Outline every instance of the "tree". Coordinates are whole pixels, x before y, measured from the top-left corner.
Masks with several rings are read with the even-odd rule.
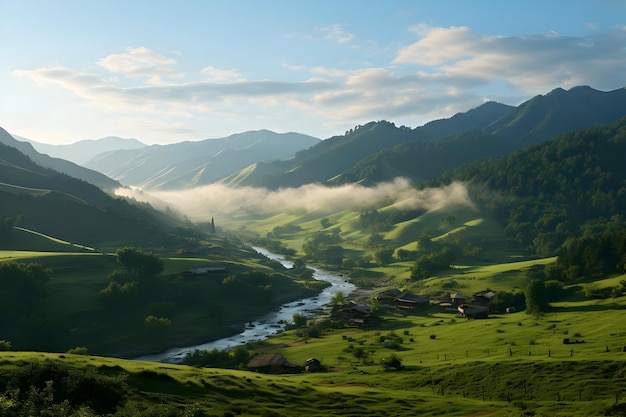
[[[331,223],[329,219],[325,217],[320,220],[321,227],[325,229],[331,226]]]
[[[299,313],[294,313],[292,317],[293,326],[296,328],[305,327],[307,323],[307,317]]]
[[[333,296],[330,301],[331,306],[335,307],[339,307],[345,305],[346,301],[344,294],[342,291],[337,291]]]
[[[387,265],[393,262],[393,258],[394,250],[393,248],[382,248],[384,249],[380,249],[375,252],[375,257],[378,263],[382,265]]]
[[[544,281],[538,279],[534,279],[529,282],[525,293],[526,305],[526,312],[529,314],[540,314],[546,312],[549,306],[548,300],[548,296]]]
[[[323,251],[323,259],[326,264],[337,265],[342,265],[343,260],[344,256],[344,247],[337,245],[331,245],[326,247]]]
[[[369,248],[376,249],[383,245],[384,241],[384,237],[380,234],[378,233],[374,233],[372,234],[371,234],[367,242],[367,245]]]
[[[402,363],[402,359],[397,356],[397,355],[392,353],[389,357],[385,358],[382,359],[381,363],[386,370],[392,368],[397,370],[401,370],[405,367]]]
[[[159,274],[163,271],[163,262],[161,258],[151,253],[145,252],[139,249],[131,247],[126,247],[118,250],[117,251],[118,262],[123,265],[132,277],[140,280],[144,278],[151,278]]]

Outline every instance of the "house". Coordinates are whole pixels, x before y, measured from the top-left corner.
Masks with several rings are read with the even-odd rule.
[[[430,301],[428,297],[423,296],[411,293],[412,292],[405,291],[399,295],[396,299],[396,308],[411,309],[415,309],[420,306],[428,305]]]
[[[456,293],[453,293],[449,295],[450,301],[453,305],[458,305],[462,304],[466,302],[466,298],[464,295]]]
[[[456,314],[460,317],[469,319],[470,318],[488,318],[488,307],[480,305],[461,304],[457,307],[458,313]]]
[[[191,268],[181,273],[182,277],[196,277],[194,278],[211,277],[224,278],[228,276],[229,272],[227,268],[223,267],[203,267],[199,268]]]
[[[362,327],[366,325],[371,318],[371,310],[369,305],[359,305],[355,303],[350,303],[350,304],[331,312],[331,318],[342,320],[346,320],[346,327]]]
[[[382,303],[390,305],[395,305],[397,299],[403,292],[398,289],[389,289],[378,294],[375,298],[376,300],[381,302]]]
[[[276,354],[262,354],[254,357],[247,365],[248,368],[262,372],[271,374],[286,373],[294,373],[298,371],[298,366],[290,362],[283,356]]]
[[[482,304],[487,304],[492,301],[496,294],[495,292],[488,289],[484,291],[477,293],[473,295],[474,302]]]

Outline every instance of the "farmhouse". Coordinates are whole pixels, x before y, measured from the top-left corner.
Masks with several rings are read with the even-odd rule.
[[[492,301],[496,294],[495,292],[488,289],[487,290],[477,293],[473,295],[474,302],[481,304],[487,304]]]
[[[457,308],[458,311],[457,316],[464,318],[488,318],[488,307],[480,305],[461,304]]]
[[[467,299],[464,295],[456,293],[452,293],[449,295],[450,301],[453,305],[459,305],[465,303]]]
[[[355,303],[350,303],[350,304],[337,310],[331,311],[331,317],[335,319],[344,320],[346,321],[346,327],[362,327],[366,325],[371,318],[371,310],[369,305],[359,305]]]
[[[428,297],[411,293],[412,292],[405,291],[399,295],[396,299],[396,308],[415,309],[420,306],[428,305],[430,301]]]
[[[298,371],[298,366],[290,362],[283,356],[276,354],[263,354],[254,357],[247,365],[248,368],[265,373],[275,374],[282,373],[294,373]]]

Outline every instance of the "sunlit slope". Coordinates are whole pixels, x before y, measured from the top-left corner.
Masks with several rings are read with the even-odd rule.
[[[18,227],[0,232],[0,250],[27,251],[58,252],[94,252],[94,249],[78,244],[69,242],[31,230]]]

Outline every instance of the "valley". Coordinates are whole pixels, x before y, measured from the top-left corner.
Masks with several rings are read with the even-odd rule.
[[[277,161],[251,160],[250,143],[280,138],[265,131],[230,137],[242,141],[247,168],[228,164],[237,147],[218,152],[227,162],[214,163],[212,177],[187,174],[139,192],[128,188],[114,195],[109,189],[38,164],[11,145],[5,134],[0,154],[0,410],[10,416],[48,409],[59,415],[285,415],[599,416],[624,414],[626,385],[626,332],[620,330],[626,308],[626,174],[620,157],[626,152],[626,119],[618,116],[623,90],[602,94],[586,87],[553,91],[516,107],[490,104],[413,129],[384,121],[368,123],[326,140],[298,137],[315,144]],[[234,337],[272,311],[279,318],[270,337],[230,346],[226,352],[205,343]],[[143,151],[154,167],[191,166],[188,152],[180,161],[157,161],[178,148],[172,144],[165,153],[160,147],[119,150],[136,156]],[[312,268],[332,274],[350,290],[329,294],[326,283],[315,278]],[[98,386],[112,396],[108,406],[81,392],[83,386]],[[317,298],[325,289],[324,302],[309,311],[302,300]],[[177,363],[158,363],[162,353],[175,349]],[[288,267],[259,253],[259,247],[289,261]],[[253,365],[264,357],[280,361],[278,368]],[[595,106],[607,119],[577,116],[592,113]],[[279,306],[291,308],[281,316]],[[180,351],[188,345],[199,350]]]

